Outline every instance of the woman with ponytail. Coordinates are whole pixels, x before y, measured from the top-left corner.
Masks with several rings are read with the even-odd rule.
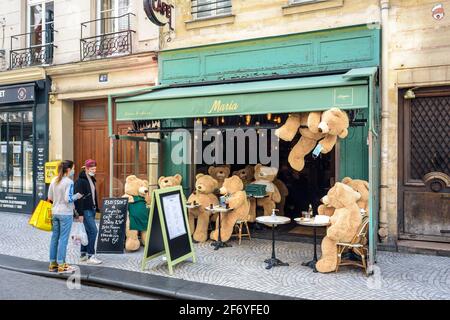
[[[66,160],[61,162],[58,168],[58,176],[54,178],[49,187],[48,198],[52,203],[52,235],[50,245],[50,262],[49,271],[61,273],[72,273],[76,269],[69,265],[65,262],[68,241],[73,220],[74,202],[82,197],[81,193],[73,194],[74,186],[73,178],[75,167],[73,161]]]

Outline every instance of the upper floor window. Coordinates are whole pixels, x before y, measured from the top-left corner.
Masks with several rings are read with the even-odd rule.
[[[97,30],[97,34],[100,35],[111,33],[114,33],[130,29],[129,28],[129,17],[125,16],[129,11],[130,4],[130,0],[97,0],[97,17],[98,21]]]
[[[232,0],[192,0],[191,5],[192,15],[194,19],[197,19],[213,17],[231,14],[232,10]]]
[[[54,37],[54,2],[46,0],[27,0],[27,28],[29,35],[27,42],[27,46],[38,46],[53,43]]]
[[[290,0],[290,3],[293,4],[307,4],[311,3],[324,2],[328,0]]]

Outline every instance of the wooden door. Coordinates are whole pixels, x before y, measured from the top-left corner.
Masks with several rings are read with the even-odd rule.
[[[109,192],[109,143],[108,134],[107,111],[107,100],[94,100],[90,101],[81,101],[75,103],[74,122],[74,159],[76,167],[77,176],[86,159],[95,159],[97,162],[97,170],[96,177],[97,183],[98,201],[101,202],[103,198],[108,196]]]
[[[427,241],[450,242],[450,87],[445,88],[428,88],[415,91],[416,98],[408,100],[401,99],[399,111],[399,200],[398,204],[399,212],[399,234],[401,239],[414,239]],[[403,97],[405,92],[400,92],[400,97]]]

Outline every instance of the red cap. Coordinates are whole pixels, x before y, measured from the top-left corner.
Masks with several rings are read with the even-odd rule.
[[[87,168],[96,167],[97,165],[95,160],[89,159],[85,161],[85,167]]]

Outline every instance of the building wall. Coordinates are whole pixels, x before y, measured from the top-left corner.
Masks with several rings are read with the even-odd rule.
[[[443,20],[437,21],[432,16],[432,9],[438,2],[431,0],[391,0],[391,6],[389,16],[389,48],[385,48],[389,53],[389,93],[388,116],[389,125],[387,133],[388,139],[387,178],[388,176],[387,207],[389,236],[388,243],[395,243],[398,237],[398,227],[397,223],[398,211],[397,203],[398,199],[398,120],[399,101],[398,92],[400,88],[411,88],[425,86],[450,85],[450,1],[439,1],[446,8],[446,16]]]
[[[176,9],[175,14],[175,32],[170,35],[172,41],[164,43],[164,48],[170,49],[215,43],[257,38],[303,32],[376,22],[380,22],[380,15],[378,7],[378,0],[332,0],[319,3],[313,3],[289,6],[289,0],[273,0],[269,1],[251,0],[232,0],[232,15],[228,17],[211,19],[200,21],[193,20],[190,7],[191,1],[174,0]],[[164,27],[166,32],[168,28]]]

